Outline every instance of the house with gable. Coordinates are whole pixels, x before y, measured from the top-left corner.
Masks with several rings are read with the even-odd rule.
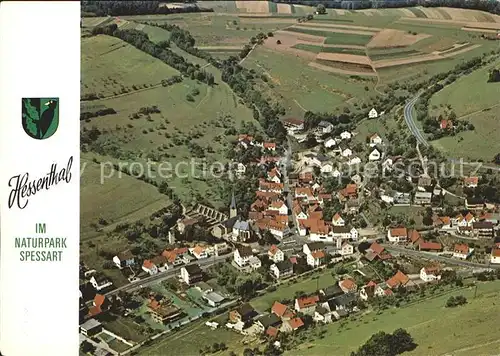
[[[321,134],[327,134],[332,132],[333,128],[333,124],[329,122],[322,120],[324,121],[320,121],[318,125],[318,132]]]
[[[382,155],[380,151],[376,148],[375,147],[369,155],[369,161],[376,161],[380,160],[380,159]]]
[[[305,314],[310,315],[314,315],[315,310],[318,302],[319,302],[319,297],[316,295],[311,295],[313,296],[302,297],[295,299],[295,306],[294,304],[295,311]]]
[[[268,255],[269,259],[275,263],[277,263],[285,260],[284,255],[284,254],[282,250],[277,246],[276,245],[272,245],[268,251]]]
[[[374,147],[382,144],[382,139],[376,132],[369,137],[369,145],[370,147]]]
[[[371,119],[377,118],[378,116],[378,112],[374,109],[376,108],[372,108],[369,112],[368,114],[368,118]]]
[[[396,289],[400,287],[400,286],[405,287],[407,286],[410,281],[409,277],[399,270],[398,270],[395,275],[386,281],[387,286],[392,289]]]
[[[350,140],[352,138],[352,134],[350,132],[346,131],[345,131],[340,134],[340,138],[343,140]]]
[[[420,279],[425,282],[429,282],[438,281],[441,279],[441,267],[436,264],[432,264],[421,268],[420,273]]]
[[[130,250],[126,250],[119,253],[117,255],[113,257],[113,261],[118,268],[120,269],[128,267],[135,265],[135,258]]]
[[[332,225],[335,226],[343,226],[345,225],[345,221],[338,212],[332,218]]]
[[[456,258],[465,260],[469,258],[472,254],[474,250],[475,249],[471,248],[466,244],[455,244],[452,253],[453,251],[453,257]]]
[[[388,241],[392,243],[406,243],[408,238],[408,233],[406,228],[404,227],[399,227],[397,228],[392,228],[388,230],[387,237]]]
[[[270,266],[270,271],[273,277],[277,279],[281,279],[286,278],[292,275],[293,275],[293,265],[291,261],[287,259],[287,260],[282,261],[275,263]]]
[[[253,255],[251,247],[247,246],[239,245],[234,252],[233,257],[234,262],[240,267],[244,267],[248,265],[250,259]]]
[[[320,242],[311,242],[303,245],[303,252],[306,256],[307,264],[313,267],[318,267],[326,262],[326,256],[325,247],[324,243]]]
[[[289,320],[295,317],[295,314],[293,310],[286,305],[281,303],[277,301],[275,301],[272,306],[271,311],[271,313],[275,314],[277,316],[283,321]]]

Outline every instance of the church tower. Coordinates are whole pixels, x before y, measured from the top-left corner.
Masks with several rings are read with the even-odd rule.
[[[235,198],[234,194],[234,190],[232,193],[232,195],[230,209],[230,218],[236,217],[238,215],[237,210]]]

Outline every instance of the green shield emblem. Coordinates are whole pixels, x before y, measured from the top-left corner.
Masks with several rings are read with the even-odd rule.
[[[22,126],[27,135],[35,139],[40,139],[38,140],[46,139],[52,136],[57,130],[59,122],[59,98],[22,98]]]

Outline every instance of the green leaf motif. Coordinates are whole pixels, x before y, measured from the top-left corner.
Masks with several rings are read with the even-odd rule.
[[[24,100],[24,102],[26,110],[26,114],[23,114],[23,116],[26,120],[26,126],[29,131],[32,135],[37,135],[37,127],[35,123],[35,121],[39,121],[39,116],[38,112],[35,107],[31,105],[31,103],[29,99]]]

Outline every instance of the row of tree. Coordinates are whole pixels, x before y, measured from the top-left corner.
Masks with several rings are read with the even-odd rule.
[[[202,8],[195,4],[191,4],[183,6],[170,7],[166,6],[164,1],[101,1],[85,0],[81,2],[81,10],[83,16],[106,16],[135,15],[164,14],[178,13],[195,12],[213,12],[213,9],[207,8]]]

